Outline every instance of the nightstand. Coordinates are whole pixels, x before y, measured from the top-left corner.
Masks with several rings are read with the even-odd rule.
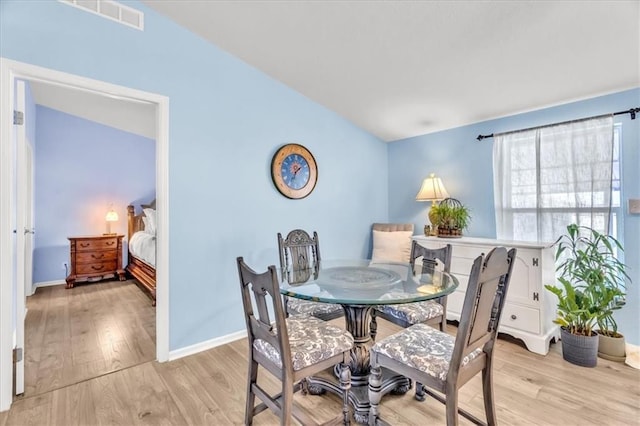
[[[122,243],[123,235],[104,235],[96,236],[69,237],[70,243],[70,251],[71,267],[69,276],[66,279],[66,288],[73,288],[77,281],[97,281],[102,279],[111,278],[117,275],[120,281],[125,280],[125,271],[122,267]]]

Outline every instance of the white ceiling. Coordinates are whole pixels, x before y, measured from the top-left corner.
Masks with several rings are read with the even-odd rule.
[[[156,122],[155,105],[150,103],[119,97],[103,93],[88,91],[51,83],[34,80],[29,82],[35,103],[53,109],[148,138],[155,139]]]
[[[640,1],[248,1],[142,0],[145,4],[246,62],[386,141],[395,140],[640,86]]]
[[[640,1],[268,1],[248,1],[142,0],[147,5],[223,49],[386,141],[391,141],[640,86]],[[155,106],[121,98],[34,81],[30,82],[36,103],[93,121],[146,137],[155,138]]]

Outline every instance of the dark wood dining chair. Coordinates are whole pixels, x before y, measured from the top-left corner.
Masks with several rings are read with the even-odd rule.
[[[492,374],[493,354],[498,326],[508,289],[517,249],[507,250],[503,247],[496,247],[486,257],[480,256],[473,262],[456,337],[451,336],[424,324],[416,324],[378,342],[370,349],[371,373],[369,380],[369,397],[371,406],[369,417],[369,425],[386,424],[380,417],[380,406],[382,375],[382,366],[424,384],[427,393],[446,405],[446,425],[458,425],[458,413],[477,424],[484,424],[481,420],[458,407],[458,389],[478,373],[482,373],[483,396],[487,423],[494,426],[497,422],[495,411]],[[433,392],[432,388],[443,395]]]
[[[388,305],[381,305],[372,311],[371,326],[371,335],[374,340],[377,328],[376,317],[380,317],[404,328],[421,323],[438,327],[440,331],[445,331],[446,321],[446,311],[447,295],[437,299],[422,302]],[[448,273],[450,269],[452,253],[452,248],[450,244],[437,249],[425,248],[413,240],[410,256],[410,263],[413,271],[417,259],[422,258],[422,273],[428,273],[438,269],[442,270]],[[415,398],[420,401],[425,401],[425,393],[423,387],[420,383],[416,383]]]
[[[291,230],[284,239],[281,233],[277,233],[281,271],[291,275],[290,283],[300,283],[317,275],[321,258],[319,240],[317,232],[313,232],[313,239],[306,231],[299,229]],[[307,314],[327,321],[342,316],[344,312],[340,305],[303,300],[284,296],[286,315],[299,314]]]
[[[340,388],[343,394],[343,410],[330,424],[340,422],[346,424],[350,423],[349,396],[351,385],[351,377],[349,365],[350,353],[354,340],[350,333],[315,317],[303,315],[286,318],[279,290],[279,284],[275,266],[269,266],[267,272],[257,273],[246,265],[242,257],[237,257],[237,264],[248,337],[249,362],[245,419],[245,425],[251,425],[255,415],[269,408],[280,418],[281,425],[289,425],[293,417],[304,425],[315,424],[304,412],[293,405],[293,394],[303,388],[304,378],[340,364]],[[281,381],[281,392],[272,396],[258,384],[259,365]],[[263,402],[255,406],[256,396]],[[269,315],[273,311],[274,323]]]

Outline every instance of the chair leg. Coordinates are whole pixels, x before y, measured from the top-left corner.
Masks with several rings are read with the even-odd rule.
[[[348,364],[346,359],[341,365],[340,374],[340,387],[342,391],[343,397],[343,422],[346,426],[350,424],[349,396],[351,385],[351,375],[350,368]]]
[[[280,419],[280,424],[283,426],[292,424],[291,423],[293,408],[293,393],[294,385],[293,381],[291,377],[285,374],[285,376],[282,381],[282,393]]]
[[[368,390],[370,406],[368,421],[369,426],[375,426],[379,416],[379,405],[381,397],[382,379],[382,370],[380,366],[372,364],[369,377],[369,392]]]
[[[422,383],[416,382],[415,398],[416,400],[421,402],[425,400],[426,398],[426,394],[424,389],[424,385]]]
[[[492,426],[497,424],[495,409],[493,390],[492,369],[491,367],[492,361],[491,357],[488,358],[487,365],[482,371],[483,395],[484,404],[485,408],[485,412],[488,426]]]
[[[251,360],[249,364],[247,391],[246,403],[245,412],[245,425],[252,425],[254,410],[255,398],[255,394],[253,391],[253,385],[257,383],[258,363],[252,360]]]
[[[456,388],[454,387],[447,389],[446,396],[446,422],[447,426],[458,426],[458,393]]]

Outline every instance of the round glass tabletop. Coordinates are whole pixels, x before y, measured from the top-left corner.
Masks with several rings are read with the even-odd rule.
[[[281,281],[280,290],[281,294],[301,299],[327,303],[373,305],[407,303],[434,299],[451,293],[458,287],[458,280],[451,274],[425,267],[420,262],[413,267],[408,263],[361,260],[323,260],[317,268],[281,271]]]

